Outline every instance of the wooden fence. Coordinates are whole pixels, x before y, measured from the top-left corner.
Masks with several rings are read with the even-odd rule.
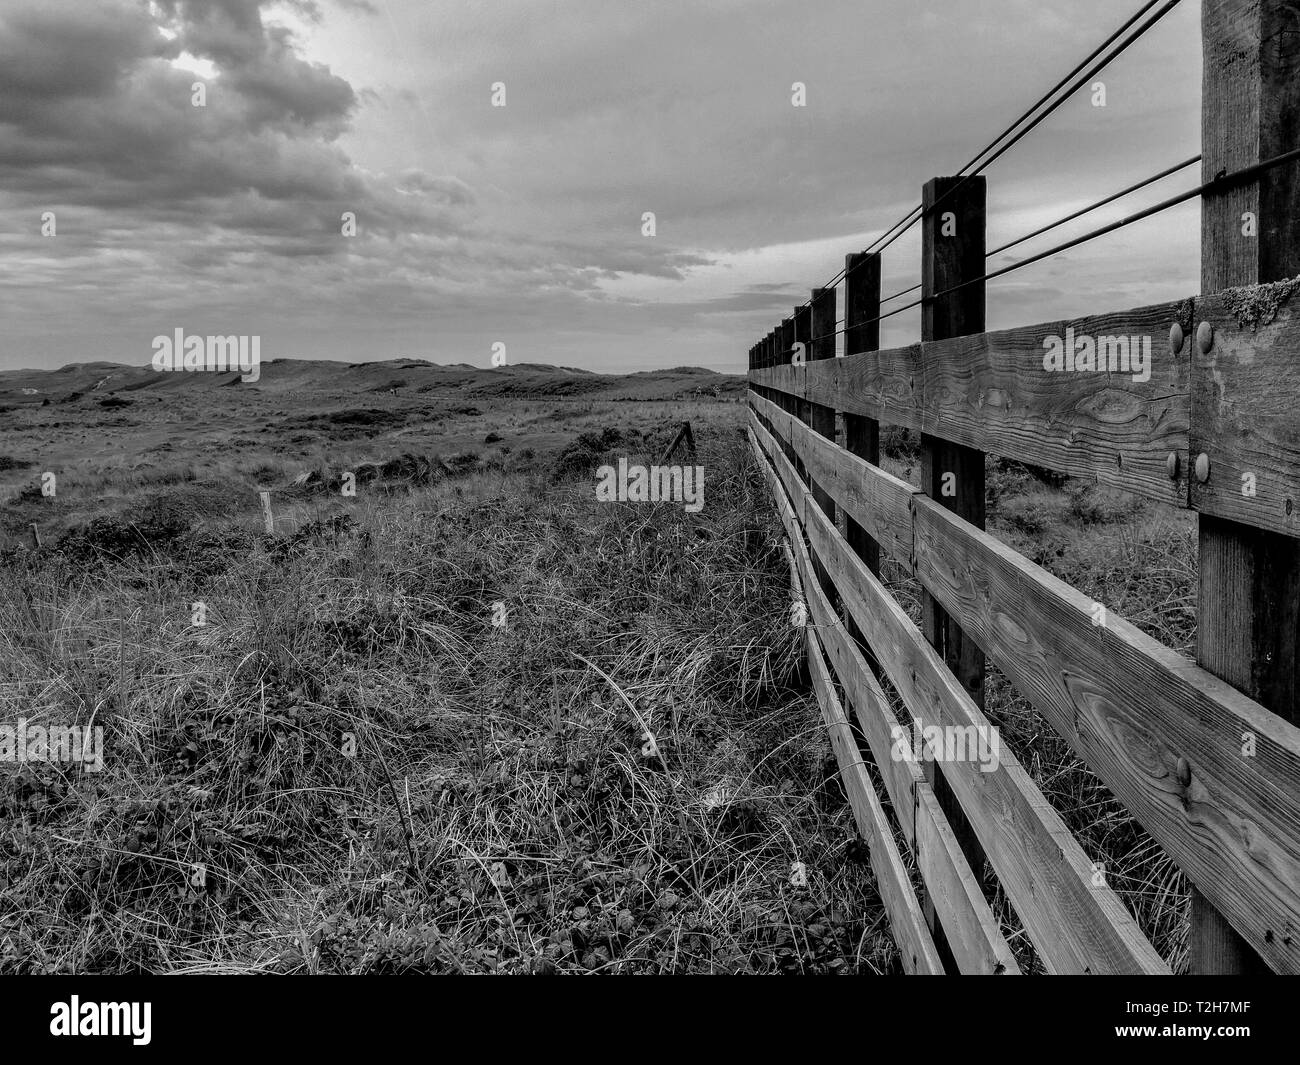
[[[1192,972],[1300,972],[1300,394],[1300,297],[1300,182],[1292,165],[1202,195],[1202,295],[1172,303],[993,333],[984,330],[984,178],[935,178],[922,190],[922,341],[879,351],[880,253],[848,255],[844,274],[845,356],[835,357],[836,288],[822,288],[750,351],[750,440],[787,532],[795,597],[806,604],[809,671],[907,972],[1019,973],[980,880],[986,860],[1047,972],[1168,973],[1168,966],[1019,762],[1004,747],[995,769],[973,758],[916,758],[880,684],[887,677],[917,728],[940,727],[973,738],[993,729],[983,710],[986,655],[1183,870],[1192,886],[1188,963]],[[1197,662],[1169,649],[984,532],[984,460],[991,453],[1196,511],[1200,531]],[[1300,9],[1287,0],[1204,0],[1203,175],[1207,181],[1294,149],[1300,103]],[[921,433],[922,476],[919,490],[879,468],[879,424],[905,425]],[[923,590],[923,623],[917,627],[880,581],[881,551],[910,571]],[[1068,355],[1092,355],[1094,369],[1052,371]],[[897,824],[887,818],[864,758],[874,763]],[[903,853],[910,852],[925,888],[915,892]]]

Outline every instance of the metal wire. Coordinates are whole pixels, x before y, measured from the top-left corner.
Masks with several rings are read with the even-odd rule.
[[[1069,99],[1079,87],[1125,51],[1182,0],[1167,0],[1161,9],[1113,52],[1085,74],[1028,125],[967,176],[961,173],[977,162],[1045,103],[1088,64],[1158,4],[1160,0],[1149,1],[1022,115],[958,171],[964,179],[939,198],[931,207],[931,212],[962,188],[967,182],[993,163]],[[914,208],[866,249],[866,254],[882,252],[909,230],[924,216],[924,205]],[[829,283],[820,287],[828,288],[847,278],[849,270],[841,269]],[[810,298],[796,309],[811,305]]]

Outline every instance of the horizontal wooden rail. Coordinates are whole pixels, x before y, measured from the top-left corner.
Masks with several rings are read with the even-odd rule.
[[[749,439],[766,475],[793,550],[790,559],[820,643],[846,693],[882,777],[905,841],[915,856],[942,922],[950,949],[960,972],[976,974],[1019,974],[1019,969],[941,807],[907,746],[898,744],[903,733],[881,688],[814,578],[801,527],[797,524],[791,504],[771,463],[767,462],[754,430]]]
[[[1109,485],[1178,506],[1188,506],[1187,473],[1192,362],[1185,339],[1175,353],[1170,342],[1174,326],[1184,339],[1192,328],[1193,302],[1188,300],[1115,313],[1046,323],[846,356],[821,363],[775,367],[751,374],[754,383],[853,413],[907,426],[948,441]],[[1169,455],[1177,456],[1174,478],[1169,475]]]
[[[944,763],[949,782],[1048,971],[1083,973],[1163,973],[1169,970],[1110,888],[1093,884],[1093,866],[1062,821],[1011,753],[1002,749],[998,766],[990,772],[971,760]],[[826,569],[845,606],[917,723],[973,729],[988,735],[992,727],[915,626],[846,543],[820,509],[806,500],[797,504],[792,493],[792,513],[804,515],[801,523],[815,554]],[[765,460],[778,470],[779,483],[786,487],[798,481],[780,447],[755,416],[750,424]],[[808,579],[804,580],[806,594],[815,601]],[[838,623],[833,614],[826,618],[832,628]]]
[[[912,549],[912,523],[910,499],[919,489],[835,445],[761,396],[753,396],[751,405],[779,440],[789,444],[816,482],[825,488],[840,508],[863,528],[891,556],[910,568]]]
[[[870,860],[879,893],[901,956],[904,970],[910,974],[943,975],[944,968],[926,924],[909,875],[874,787],[858,752],[855,740],[822,658],[822,651],[814,629],[808,626],[805,631],[811,679],[831,738],[840,773],[859,833],[869,844]]]
[[[996,540],[914,491],[881,490],[885,474],[851,455],[831,456],[835,446],[780,415],[767,400],[753,396],[754,414],[790,438],[810,469],[847,468],[856,484],[849,489],[842,478],[823,476],[822,481],[836,502],[864,526],[889,529],[893,552],[994,661],[1267,962],[1278,972],[1300,972],[1300,837],[1300,731],[1181,655],[1148,637]],[[836,578],[836,590],[851,609],[855,601],[868,616],[858,621],[882,664],[904,657],[880,619],[901,611],[863,566],[838,566],[852,555],[828,534],[811,507],[799,512],[820,560]],[[876,515],[864,513],[866,499],[875,500]],[[774,439],[779,478],[784,457]],[[901,528],[903,501],[909,509],[907,528]]]
[[[1118,312],[848,355],[841,358],[751,370],[753,385],[856,415],[911,428],[951,442],[1132,492],[1173,506],[1187,507],[1262,529],[1300,537],[1300,404],[1300,307],[1288,303],[1300,286],[1296,280],[1232,289],[1209,296]]]
[[[1300,973],[1300,731],[1180,654],[1164,646],[998,541],[924,498],[914,498],[916,577],[944,606],[1201,890],[1277,972]]]

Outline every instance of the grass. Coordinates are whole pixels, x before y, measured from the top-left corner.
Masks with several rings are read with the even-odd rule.
[[[674,505],[596,504],[589,476],[562,480],[495,469],[394,497],[362,492],[344,511],[273,540],[260,535],[253,509],[152,535],[146,547],[53,548],[14,555],[0,573],[2,716],[103,726],[107,767],[98,775],[48,763],[0,766],[0,972],[890,972],[897,960],[814,706],[803,688],[773,520],[734,423],[696,427],[707,478],[707,507],[695,516]]]
[[[347,499],[315,489],[276,492],[277,537],[262,535],[256,487],[285,484],[304,468],[385,461],[406,446],[392,441],[217,451],[204,462],[156,453],[154,466],[83,463],[61,475],[58,500],[19,498],[14,528],[45,514],[46,547],[0,551],[0,719],[102,725],[108,763],[100,775],[50,763],[0,764],[0,972],[898,972],[898,959],[801,661],[777,519],[741,434],[744,406],[701,402],[638,405],[546,400],[472,413],[462,435],[476,446],[429,485],[377,480]],[[1015,464],[989,463],[989,526],[1002,540],[1168,645],[1187,652],[1194,638],[1195,536],[1187,519],[1090,486],[1049,484]],[[990,669],[987,709],[1002,735],[1157,947],[1177,969],[1185,956],[1186,883],[1161,851],[1000,673]],[[591,467],[615,453],[652,462],[682,416],[692,419],[706,475],[706,507],[697,515],[670,504],[598,504]],[[1041,968],[1013,912],[986,869],[985,888],[1024,969]],[[883,440],[890,472],[917,480],[916,442],[896,431]],[[890,563],[885,581],[917,620],[920,586]],[[7,467],[30,479],[41,467],[12,456]]]

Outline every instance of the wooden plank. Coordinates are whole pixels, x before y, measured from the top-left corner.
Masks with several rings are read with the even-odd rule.
[[[917,788],[916,833],[915,851],[919,869],[944,931],[945,938],[961,974],[989,975],[1021,975],[1021,970],[983,894],[978,880],[972,871],[959,843],[929,784],[922,780]]]
[[[757,370],[750,376],[753,382],[763,387],[786,393],[802,399],[805,392],[804,380],[807,366],[795,366],[786,364]]]
[[[1300,542],[1279,533],[1252,528],[1216,514],[1201,513],[1198,518],[1200,560],[1197,637],[1197,662],[1294,723],[1300,710],[1300,617]],[[1300,50],[1295,49],[1295,0],[1216,0],[1202,5],[1203,79],[1202,104],[1202,180],[1254,164],[1296,147],[1300,102]],[[1300,177],[1294,164],[1273,169],[1255,181],[1202,196],[1201,291],[1207,296],[1230,287],[1276,282],[1300,274]],[[1205,900],[1209,892],[1193,878],[1189,940],[1190,969],[1195,973],[1258,971],[1260,959]],[[1256,231],[1247,233],[1252,218]]]
[[[1170,333],[1175,322],[1188,337],[1193,325],[1193,302],[1184,300],[1116,312],[850,355],[833,361],[809,364],[802,375],[773,378],[772,386],[858,416],[906,426],[950,442],[1115,487],[1178,507],[1187,507],[1191,374],[1190,343],[1173,353]],[[1096,362],[1099,350],[1107,370],[1047,370],[1043,361],[1057,352],[1073,342],[1075,360]],[[1131,360],[1135,342],[1147,362],[1144,368]],[[1169,454],[1178,456],[1175,478],[1168,475]],[[1129,372],[1119,370],[1127,346]]]
[[[1012,753],[1002,748],[998,768],[986,773],[973,761],[944,762],[950,784],[1047,970],[1062,973],[1168,973],[1168,968],[1142,934],[1122,903],[1108,887],[1093,887],[1092,863]],[[807,507],[804,526],[813,550],[826,566],[845,605],[911,713],[921,725],[960,728],[972,735],[994,736],[991,725],[898,604],[848,547],[816,507]],[[918,494],[913,503],[946,513]]]
[[[1098,604],[991,537],[919,496],[914,498],[916,574],[922,583],[992,656],[1020,692],[1039,710],[1198,887],[1278,972],[1300,973],[1300,730],[1111,613],[1094,624]]]
[[[915,786],[923,781],[923,774],[912,757],[893,758],[898,723],[886,697],[866,664],[861,652],[836,620],[827,599],[814,584],[809,583],[810,592],[806,600],[820,630],[823,645],[855,709],[861,730],[878,765],[905,840],[911,848],[915,840]],[[808,505],[803,499],[791,498],[784,485],[792,479],[778,470],[784,460],[770,437],[765,439],[762,429],[751,428],[751,439],[763,464],[776,506],[791,542],[796,544],[795,555],[803,549],[803,530],[795,515]]]
[[[922,344],[921,359],[922,432],[959,444],[1131,492],[1175,506],[1186,506],[1190,392],[1190,363],[1187,344],[1176,354],[1171,354],[1171,328],[1176,322],[1185,334],[1192,326],[1191,300]],[[1178,455],[1177,478],[1168,476],[1168,455]],[[1106,370],[1067,367],[1097,364],[1098,353]]]
[[[805,378],[805,390],[808,398],[847,412],[915,429],[920,428],[921,404],[919,369],[921,345],[915,344],[904,347],[859,353],[808,366]]]
[[[910,498],[918,491],[915,487],[820,438],[794,419],[775,422],[780,436],[790,443],[807,468],[840,507],[894,558],[910,569],[912,548],[912,521]],[[757,409],[770,418],[778,409],[769,402],[760,400]]]
[[[790,541],[783,545],[798,577],[792,577],[792,586],[803,585],[809,593],[796,593],[806,601],[821,644],[852,704],[864,738],[879,769],[904,837],[915,855],[958,969],[962,973],[1017,974],[1018,966],[949,825],[906,742],[907,733],[901,730],[884,694],[855,643],[840,623],[827,597],[811,578],[812,566],[791,503],[755,432],[750,433],[750,442],[765,473]],[[853,738],[851,750],[858,752]]]
[[[812,579],[812,563],[802,544],[796,552],[814,627],[856,712],[857,719],[891,797],[905,839],[912,850],[956,970],[963,973],[998,974],[1019,973],[1018,966],[952,828],[909,748],[910,733],[900,728],[878,683],[828,600]]]
[[[751,428],[758,436],[766,452],[771,458],[783,487],[794,507],[797,519],[802,526],[807,495],[806,486],[798,476],[791,462],[783,453],[779,436],[769,433],[756,412],[751,411]],[[793,416],[778,411],[778,417],[793,421]]]
[[[805,632],[813,685],[830,732],[840,771],[859,831],[869,845],[870,860],[883,906],[905,970],[909,974],[943,975],[944,969],[922,915],[909,875],[871,781],[862,762],[846,718],[832,687],[814,630],[810,627]]]
[[[1200,512],[1293,537],[1300,537],[1300,366],[1300,298],[1293,298],[1300,284],[1300,278],[1268,285],[1230,289],[1198,300],[1196,319],[1212,326],[1212,346],[1204,353],[1196,342],[1190,343],[1194,364],[1192,456],[1206,455],[1208,481],[1192,477],[1191,505]]]

